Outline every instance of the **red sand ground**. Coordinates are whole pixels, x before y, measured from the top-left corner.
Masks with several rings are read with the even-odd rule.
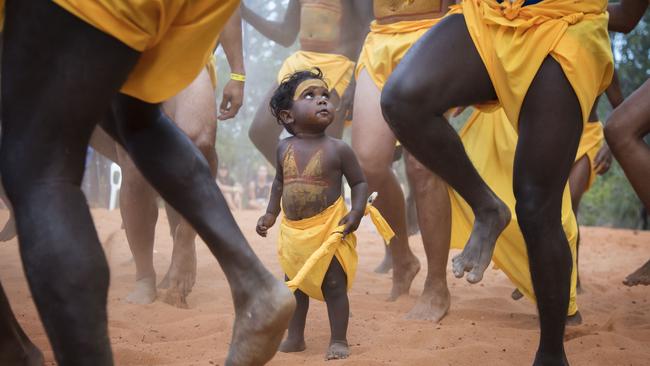
[[[497,271],[489,271],[480,285],[471,285],[448,274],[452,300],[451,313],[440,323],[404,320],[404,315],[412,306],[423,285],[424,273],[417,275],[410,296],[393,303],[385,302],[391,283],[390,276],[373,274],[372,270],[383,256],[382,242],[365,222],[359,230],[360,265],[355,285],[350,294],[352,315],[349,328],[352,357],[343,361],[330,361],[327,365],[527,365],[532,361],[538,336],[535,307],[525,299],[517,302],[510,299],[512,286],[504,275]],[[118,211],[96,210],[93,215],[111,267],[111,288],[109,296],[110,333],[116,365],[223,365],[230,337],[233,314],[230,294],[224,276],[206,246],[198,242],[199,265],[197,283],[189,299],[190,310],[177,309],[159,301],[145,306],[126,304],[124,299],[133,286],[134,270]],[[621,284],[622,278],[650,258],[650,233],[600,228],[582,228],[582,280],[586,292],[578,297],[585,324],[567,329],[566,349],[572,365],[650,365],[650,287],[629,288]],[[0,277],[18,318],[28,334],[44,352],[48,365],[53,364],[53,356],[26,285],[15,240],[0,245]],[[310,310],[306,329],[307,351],[295,354],[278,354],[270,365],[321,365],[329,336],[326,309],[323,303],[313,301]],[[280,277],[281,273],[275,254],[277,227],[266,240],[255,235],[254,228],[259,212],[241,211],[234,214],[255,250],[269,268]],[[162,211],[157,231],[155,260],[159,278],[163,277],[169,262],[172,247],[166,220]],[[411,244],[423,264],[425,259],[420,237],[412,237]],[[0,215],[3,223],[8,214],[4,210]]]

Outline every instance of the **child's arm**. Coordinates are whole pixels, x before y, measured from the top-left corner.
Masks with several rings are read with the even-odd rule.
[[[339,147],[339,152],[342,165],[342,172],[346,179],[351,189],[351,201],[352,205],[351,210],[339,223],[339,225],[345,225],[343,232],[344,236],[355,231],[358,227],[365,212],[366,204],[368,197],[368,187],[363,172],[353,151],[348,145],[341,141]]]
[[[281,155],[286,149],[285,143],[281,142],[278,147],[277,154],[276,174],[272,186],[269,201],[266,212],[263,216],[259,218],[256,228],[257,233],[262,237],[266,237],[268,229],[273,226],[281,209],[281,199],[283,191],[283,169]]]
[[[257,14],[242,2],[241,5],[241,17],[263,35],[269,39],[285,47],[291,46],[295,41],[298,35],[300,24],[300,0],[290,0],[283,19],[281,22],[267,20]]]

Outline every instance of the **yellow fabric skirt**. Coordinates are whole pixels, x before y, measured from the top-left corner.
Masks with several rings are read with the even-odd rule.
[[[308,70],[314,67],[320,68],[323,73],[324,78],[331,90],[335,90],[340,97],[342,97],[350,82],[353,74],[354,67],[354,63],[345,56],[338,54],[324,53],[305,51],[297,51],[285,60],[278,74],[277,79],[278,83],[281,83],[283,79],[289,75],[302,70]]]
[[[140,58],[120,92],[151,103],[161,102],[175,95],[192,82],[207,63],[217,42],[220,31],[239,4],[238,0],[208,1],[180,0],[134,0],[130,1],[116,0],[52,0],[57,4],[92,26],[114,37],[133,49],[141,52]]]
[[[495,0],[464,0],[458,7],[454,7],[449,14],[462,13],[473,41],[486,67],[496,92],[499,104],[503,107],[508,118],[517,130],[521,106],[528,90],[543,61],[550,55],[560,64],[578,99],[582,110],[583,122],[587,122],[592,107],[596,99],[610,83],[613,72],[613,61],[607,29],[607,0],[578,1],[574,0],[548,0],[532,5],[522,7],[524,0],[506,1],[499,3]],[[495,106],[476,106],[485,111],[493,110]]]
[[[334,255],[346,273],[348,291],[352,286],[356,273],[358,259],[356,248],[356,236],[352,233],[343,238],[342,231],[344,227],[337,224],[348,212],[342,196],[335,203],[317,215],[301,220],[290,220],[284,217],[281,224],[278,246],[278,254],[281,267],[289,279],[287,285],[293,291],[299,289],[310,297],[320,300],[324,300],[321,285]],[[373,223],[386,243],[390,241],[395,234],[375,208],[368,205],[365,213],[370,215]]]
[[[370,26],[370,32],[367,36],[360,54],[355,73],[357,79],[362,69],[366,69],[369,75],[380,90],[382,90],[388,78],[410,48],[425,32],[438,23],[441,18],[431,19],[397,22],[389,24],[379,24],[374,20]]]
[[[589,122],[584,125],[583,133],[581,138],[576,157],[576,162],[585,156],[589,159],[590,169],[590,175],[587,190],[589,190],[595,181],[596,175],[594,160],[598,152],[604,143],[604,134],[602,122],[598,121],[596,122]]]
[[[493,261],[508,277],[525,296],[534,301],[535,297],[529,267],[526,245],[517,221],[515,210],[515,200],[512,183],[513,179],[514,157],[518,136],[502,108],[490,113],[474,112],[460,133],[466,152],[479,173],[490,187],[508,206],[513,216],[511,221],[497,241]],[[470,235],[474,220],[473,211],[460,195],[449,188],[452,215],[451,248],[463,249]],[[571,276],[570,302],[568,314],[573,315],[578,309],[576,301],[576,282],[577,278],[576,263],[576,246],[578,234],[577,222],[572,210],[570,192],[567,185],[563,195],[562,216],[562,224],[568,240],[573,260],[573,270]]]

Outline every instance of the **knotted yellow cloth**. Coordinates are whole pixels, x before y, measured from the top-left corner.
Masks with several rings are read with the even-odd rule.
[[[353,74],[354,66],[354,62],[350,61],[346,56],[338,54],[324,53],[305,51],[297,51],[285,60],[277,76],[278,83],[282,82],[285,77],[298,71],[312,69],[314,66],[320,68],[323,73],[323,77],[329,86],[330,90],[336,90],[337,94],[342,97],[350,82]]]
[[[207,1],[191,0],[92,0],[52,0],[66,10],[97,29],[116,38],[131,48],[142,53],[138,62],[122,87],[121,92],[150,103],[161,102],[177,94],[194,80],[208,61],[216,44],[219,33],[233,12],[239,4],[238,0]]]
[[[560,64],[578,99],[582,110],[583,122],[587,122],[590,111],[596,99],[610,83],[613,72],[613,61],[607,29],[607,0],[578,1],[574,0],[546,0],[533,5],[523,6],[524,0],[506,1],[500,3],[495,0],[464,0],[459,6],[452,9],[449,14],[462,13],[475,46],[486,67],[496,92],[499,104],[503,107],[508,118],[517,130],[521,106],[529,88],[542,63],[549,55]],[[485,111],[495,109],[487,106],[476,106]]]
[[[346,273],[348,291],[351,287],[356,273],[358,258],[356,251],[356,238],[355,234],[349,234],[343,238],[342,231],[345,226],[338,226],[339,222],[348,212],[342,196],[335,203],[319,214],[306,219],[293,221],[284,217],[281,224],[278,248],[279,261],[283,270],[290,280],[286,285],[293,291],[299,289],[310,297],[320,300],[324,300],[321,287],[325,275],[334,255]],[[373,223],[387,245],[395,234],[376,208],[368,204],[364,215],[369,215]]]
[[[594,160],[598,152],[604,143],[604,138],[603,125],[599,120],[595,122],[589,122],[584,125],[583,133],[580,141],[576,158],[576,162],[585,156],[589,159],[590,169],[590,175],[587,190],[591,188],[596,178],[595,164]]]
[[[488,185],[508,206],[513,216],[511,221],[498,239],[492,260],[508,277],[525,296],[535,302],[535,298],[530,271],[526,245],[517,220],[515,209],[516,202],[513,190],[514,157],[518,136],[502,108],[493,112],[485,113],[476,111],[469,119],[460,133],[466,152],[479,173]],[[452,216],[451,246],[460,250],[464,247],[471,233],[474,221],[473,211],[460,195],[450,188],[449,192]],[[562,224],[568,240],[573,262],[573,270],[571,276],[569,315],[575,314],[578,309],[576,302],[576,246],[578,234],[577,222],[572,210],[570,192],[567,185],[563,193],[562,216]]]
[[[370,32],[367,36],[360,54],[355,73],[357,79],[362,69],[366,69],[371,78],[380,90],[382,90],[388,78],[410,48],[425,32],[439,22],[440,18],[435,19],[429,19],[397,22],[389,24],[379,24],[374,20],[370,26]]]

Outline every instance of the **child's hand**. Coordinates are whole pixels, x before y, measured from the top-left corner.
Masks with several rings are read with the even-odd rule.
[[[341,219],[338,225],[345,225],[343,232],[343,237],[357,230],[358,227],[363,216],[364,215],[360,212],[352,210],[345,216]]]
[[[256,232],[261,236],[266,238],[267,234],[268,229],[274,225],[276,218],[275,216],[269,213],[266,213],[266,214],[260,217],[257,223],[256,230]]]

